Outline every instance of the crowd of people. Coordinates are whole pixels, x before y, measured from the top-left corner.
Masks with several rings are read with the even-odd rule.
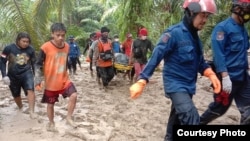
[[[147,38],[148,32],[146,28],[141,28],[139,31],[138,37],[134,39],[131,33],[126,33],[126,39],[121,43],[119,37],[116,33],[111,39],[109,33],[110,29],[104,26],[98,31],[90,34],[90,37],[84,50],[88,50],[86,56],[86,60],[89,64],[91,73],[93,76],[93,70],[92,65],[97,66],[95,67],[96,73],[96,79],[98,84],[102,85],[105,90],[109,89],[108,84],[111,80],[115,78],[118,72],[119,72],[114,65],[114,63],[123,64],[123,65],[132,66],[131,69],[121,70],[124,72],[123,79],[129,78],[128,79],[131,83],[136,80],[140,72],[143,68],[148,59],[147,54],[153,51],[154,46],[150,39]],[[132,52],[139,50],[138,51],[141,56],[136,55]]]
[[[109,83],[117,74],[118,70],[114,67],[114,63],[120,63],[116,56],[123,54],[127,60],[127,65],[132,67],[131,69],[124,71],[124,78],[128,77],[132,85],[129,87],[132,100],[138,98],[142,93],[158,65],[163,59],[164,63],[162,73],[165,96],[171,100],[171,111],[168,118],[165,141],[173,141],[173,125],[204,125],[221,116],[226,112],[234,99],[241,116],[240,124],[245,125],[250,125],[250,83],[248,59],[249,36],[244,24],[250,20],[250,0],[232,0],[231,15],[226,19],[216,25],[212,31],[211,42],[213,57],[212,65],[207,63],[203,55],[203,46],[198,34],[198,31],[202,30],[210,16],[217,12],[217,8],[214,0],[185,0],[183,4],[184,14],[182,21],[166,29],[161,35],[155,46],[148,37],[148,30],[144,27],[140,28],[138,36],[135,39],[131,33],[127,33],[124,41],[120,43],[118,35],[114,35],[112,40],[109,35],[110,31],[109,27],[104,26],[98,31],[91,33],[84,49],[83,53],[86,57],[89,64],[89,70],[93,76],[93,66],[95,66],[96,80],[99,85],[106,91],[110,90]],[[31,39],[28,33],[22,32],[17,35],[16,42],[5,47],[1,54],[1,71],[4,84],[8,85],[15,102],[19,109],[23,108],[21,97],[21,89],[23,89],[28,99],[30,114],[30,118],[36,118],[35,109],[35,94],[34,89],[44,81],[44,92],[41,102],[47,104],[47,116],[49,120],[47,127],[48,131],[57,132],[54,120],[54,104],[58,101],[59,93],[65,98],[69,98],[66,122],[73,127],[77,127],[72,118],[77,99],[77,90],[73,83],[70,79],[70,75],[76,75],[77,63],[81,68],[81,63],[79,59],[81,52],[79,46],[75,41],[75,37],[71,34],[66,42],[65,39],[67,30],[63,23],[55,23],[51,25],[51,39],[42,45],[36,57],[34,48],[31,45]],[[206,77],[211,81],[214,92],[214,100],[205,112],[200,115],[192,99],[196,92],[196,85],[198,73]],[[149,52],[153,54],[149,57],[147,56]]]

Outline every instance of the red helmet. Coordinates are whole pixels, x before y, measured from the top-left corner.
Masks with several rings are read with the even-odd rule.
[[[215,14],[217,10],[216,4],[215,4],[214,0],[185,0],[183,4],[183,7],[184,9],[187,8],[191,11],[196,13],[201,12],[207,12],[213,14]]]

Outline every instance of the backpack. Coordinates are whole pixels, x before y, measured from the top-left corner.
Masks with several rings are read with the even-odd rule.
[[[108,40],[108,44],[105,44],[105,45],[100,41],[98,41],[98,46],[100,54],[99,53],[99,58],[103,60],[104,61],[108,61],[112,60],[113,56],[113,52],[111,46],[111,44]]]

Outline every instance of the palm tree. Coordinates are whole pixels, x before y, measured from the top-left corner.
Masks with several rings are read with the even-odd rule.
[[[182,2],[182,0],[146,0],[148,1],[142,0],[136,0],[138,1],[130,0],[122,0],[118,2],[117,0],[103,0],[103,2],[107,4],[109,8],[108,7],[106,11],[103,16],[103,21],[108,18],[112,17],[114,22],[109,23],[111,27],[116,27],[115,30],[116,33],[120,33],[120,38],[124,39],[127,32],[133,33],[133,35],[137,35],[138,30],[142,26],[146,27],[149,31],[151,40],[152,39],[155,43],[165,28],[175,23],[179,22],[182,16],[180,5]]]
[[[74,1],[66,0],[0,0],[0,6],[1,10],[0,15],[2,20],[0,22],[0,38],[1,46],[14,41],[13,36],[14,38],[19,31],[26,31],[32,36],[32,44],[36,49],[45,41],[49,38],[50,35],[49,28],[52,22],[64,22],[68,28],[68,33],[73,34],[79,38],[86,39],[91,32],[99,30],[101,26],[105,25],[112,28],[111,33],[120,34],[121,39],[124,39],[127,32],[133,33],[133,35],[137,35],[138,28],[143,25],[149,30],[149,35],[153,42],[156,42],[163,31],[170,26],[180,21],[183,15],[181,6],[184,0],[119,0],[121,1],[113,0],[76,0]],[[216,0],[218,9],[218,13],[210,19],[206,25],[205,29],[201,31],[200,36],[204,44],[206,50],[210,50],[210,37],[212,29],[216,23],[226,18],[230,13],[231,1],[224,1]]]
[[[49,29],[50,21],[55,21],[62,22],[65,15],[63,11],[67,12],[71,10],[72,5],[72,1],[64,0],[32,0],[34,1],[26,0],[14,0],[10,1],[0,0],[1,15],[5,18],[2,18],[1,27],[6,27],[1,29],[0,36],[5,43],[14,42],[13,36],[14,38],[18,32],[25,31],[29,33],[32,39],[32,45],[37,49],[44,41],[48,40],[49,36]]]
[[[89,36],[91,33],[99,31],[101,26],[102,26],[101,19],[104,12],[104,5],[101,3],[97,1],[91,0],[77,0],[79,1],[75,1],[74,7],[71,12],[68,19],[71,19],[65,22],[68,27],[68,32],[67,30],[68,35],[72,35],[76,36],[76,40],[80,46],[85,46],[86,39],[90,37]]]
[[[124,37],[127,32],[132,32],[135,36],[137,31],[139,27],[139,26],[144,25],[145,27],[147,23],[143,19],[149,15],[149,9],[151,9],[153,4],[153,0],[147,0],[149,1],[141,0],[136,0],[138,1],[132,0],[122,0],[118,2],[117,0],[103,0],[103,1],[106,5],[106,9],[101,22],[110,27],[117,33],[119,33],[121,38],[125,38]],[[107,22],[107,19],[112,22],[105,23],[106,20]]]
[[[30,17],[30,13],[31,11],[29,7],[30,3],[27,1],[15,1],[17,0],[10,1],[6,1],[2,0],[0,1],[1,5],[1,15],[3,18],[2,17],[1,27],[5,27],[3,28],[1,28],[0,37],[3,40],[7,42],[11,42],[15,40],[15,39],[12,38],[15,37],[17,33],[17,32],[24,31],[29,32],[27,33],[32,33],[36,32],[32,29],[34,28],[29,28],[33,25],[32,21],[33,22],[32,18]],[[33,44],[34,43],[37,41],[33,40]],[[34,36],[34,34],[31,34],[31,36]]]

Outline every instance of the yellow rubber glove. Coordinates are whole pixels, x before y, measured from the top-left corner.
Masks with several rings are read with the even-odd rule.
[[[141,79],[139,80],[130,87],[130,96],[132,99],[136,99],[137,98],[141,95],[143,90],[146,85],[147,82],[145,81],[147,80]]]
[[[204,72],[204,74],[203,72],[204,76],[208,77],[212,83],[214,89],[214,93],[218,94],[219,92],[220,94],[221,88],[221,83],[214,72],[211,68],[207,68]]]

